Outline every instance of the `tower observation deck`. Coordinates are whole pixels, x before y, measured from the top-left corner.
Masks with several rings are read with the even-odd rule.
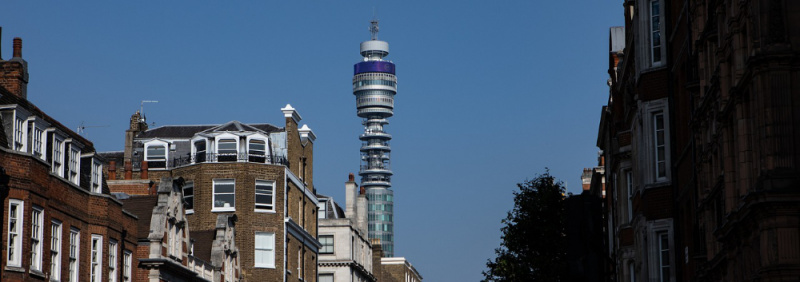
[[[393,116],[394,99],[397,89],[394,63],[383,59],[389,54],[388,42],[377,40],[378,26],[378,20],[372,20],[370,28],[371,40],[362,42],[360,46],[360,53],[363,57],[362,62],[354,64],[353,93],[356,97],[357,115],[362,118],[365,131],[358,138],[363,142],[360,149],[361,163],[359,172],[362,187],[366,190],[368,201],[368,223],[369,237],[380,239],[385,256],[392,257],[394,253],[393,220],[393,191],[389,189],[391,187],[390,146],[391,135],[385,132],[384,126],[388,124],[387,119]]]

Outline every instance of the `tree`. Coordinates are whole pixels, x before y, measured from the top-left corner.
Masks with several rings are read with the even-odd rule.
[[[565,189],[562,182],[558,181],[547,172],[533,179],[517,184],[519,191],[514,192],[514,207],[503,221],[501,247],[494,250],[497,256],[494,260],[487,260],[487,266],[488,270],[483,272],[484,281],[564,281],[564,273],[566,269],[566,245],[564,222],[564,197]]]

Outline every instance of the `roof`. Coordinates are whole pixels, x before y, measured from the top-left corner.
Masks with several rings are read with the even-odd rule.
[[[105,163],[110,163],[111,161],[115,161],[118,165],[122,165],[123,164],[124,156],[124,152],[120,151],[113,151],[111,152],[98,152],[97,155],[103,159],[104,159]]]
[[[13,94],[3,87],[0,87],[0,105],[16,104],[27,110],[32,114],[40,117],[49,123],[54,127],[66,133],[72,138],[77,140],[81,143],[92,149],[86,151],[94,151],[92,142],[73,131],[45,113],[28,100],[17,96]]]
[[[200,231],[191,231],[190,234],[191,239],[194,240],[193,249],[193,256],[207,262],[211,262],[211,253],[214,240],[216,236],[216,230],[202,230]]]
[[[236,121],[231,121],[224,124],[212,125],[170,125],[162,126],[142,132],[136,138],[178,138],[187,139],[192,137],[196,134],[202,132],[229,131],[261,131],[267,133],[282,130],[274,125],[264,123],[256,124],[246,124]]]
[[[130,198],[122,200],[124,209],[138,217],[138,229],[137,238],[141,239],[148,238],[150,231],[150,226],[153,210],[158,201],[158,195],[147,195],[145,196],[131,196]]]

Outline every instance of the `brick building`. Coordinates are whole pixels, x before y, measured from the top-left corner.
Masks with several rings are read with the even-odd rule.
[[[28,63],[22,59],[22,40],[15,37],[13,58],[7,61],[0,59],[0,151],[0,186],[3,190],[2,240],[3,250],[0,259],[0,281],[130,281],[134,279],[133,264],[138,258],[136,254],[137,241],[135,235],[138,231],[136,217],[123,209],[122,203],[108,193],[103,176],[103,161],[96,153],[91,142],[77,134],[46,114],[27,99]]]
[[[281,128],[268,124],[246,124],[234,121],[219,125],[197,125],[165,126],[149,129],[143,117],[137,113],[132,116],[129,130],[127,130],[124,151],[103,153],[108,161],[109,187],[114,192],[144,195],[153,193],[162,177],[183,178],[185,182],[182,189],[186,210],[186,218],[192,229],[191,234],[200,234],[217,228],[219,215],[228,215],[237,217],[235,244],[239,249],[238,261],[241,268],[241,278],[245,281],[281,281],[290,279],[317,280],[317,261],[320,244],[317,240],[317,198],[313,187],[313,143],[316,137],[307,126],[297,126],[302,117],[288,104],[283,110],[286,126]]]
[[[800,275],[800,160],[800,86],[800,23],[792,18],[800,15],[800,2],[779,0],[705,1],[624,0],[625,27],[612,28],[610,40],[609,73],[610,96],[601,116],[598,146],[604,150],[609,193],[614,196],[606,202],[611,213],[606,219],[611,228],[608,259],[614,262],[608,277],[615,281],[795,281]]]
[[[238,281],[240,270],[238,262],[238,249],[235,244],[235,216],[224,214],[218,215],[216,230],[190,232],[191,228],[186,219],[182,190],[183,186],[183,179],[173,180],[167,177],[162,179],[155,195],[119,196],[124,204],[123,208],[137,216],[139,228],[136,235],[138,242],[136,251],[139,258],[135,281],[212,281],[216,282],[227,281]]]

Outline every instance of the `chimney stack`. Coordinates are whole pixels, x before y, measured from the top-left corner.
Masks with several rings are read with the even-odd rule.
[[[349,181],[345,183],[346,191],[346,198],[345,200],[346,204],[345,215],[347,218],[355,220],[356,215],[356,190],[358,187],[354,180],[354,176],[351,172],[348,179]]]
[[[0,86],[3,87],[13,94],[23,99],[27,99],[27,89],[28,79],[27,62],[22,57],[22,39],[18,37],[13,39],[13,57],[7,61],[3,61],[0,58]]]
[[[15,37],[13,40],[13,58],[22,58],[22,39],[19,37]]]

